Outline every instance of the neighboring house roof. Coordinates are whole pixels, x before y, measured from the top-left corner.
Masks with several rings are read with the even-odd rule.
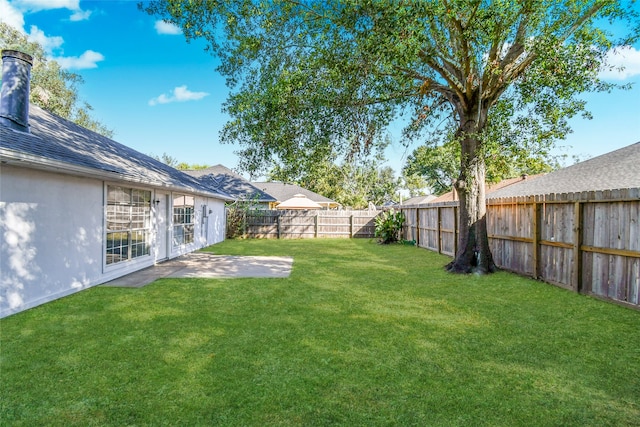
[[[485,194],[488,199],[489,195],[501,189],[523,182],[527,182],[536,180],[543,176],[543,174],[539,174],[535,175],[523,175],[519,177],[506,179],[494,184],[485,184]],[[429,201],[428,203],[435,203],[455,201],[459,200],[457,192],[450,191],[450,192],[441,195]]]
[[[284,201],[277,205],[277,209],[283,210],[286,209],[306,210],[313,209],[320,209],[323,207],[321,205],[311,200],[302,194],[296,194],[291,198]]]
[[[432,201],[438,197],[434,195],[428,195],[424,196],[418,196],[407,199],[401,202],[402,205],[417,205],[431,202]]]
[[[562,193],[573,193],[610,190],[633,188],[640,188],[640,142],[550,173],[535,180],[522,182],[492,193],[488,198],[495,198],[542,195]]]
[[[224,192],[212,190],[203,186],[198,180],[148,156],[46,111],[33,104],[29,105],[29,120],[30,132],[22,132],[0,125],[0,156],[5,163],[108,180],[124,181],[176,190],[183,190],[227,200],[231,199]]]
[[[306,189],[294,184],[290,184],[279,182],[254,182],[253,185],[272,196],[278,201],[281,202],[291,198],[298,194],[302,194],[311,200],[324,206],[341,206],[338,202]]]
[[[251,200],[262,203],[269,202],[276,202],[275,198],[262,191],[240,175],[220,164],[203,169],[193,170],[184,170],[185,173],[200,180],[202,184],[207,186],[213,189],[222,191],[237,200]]]

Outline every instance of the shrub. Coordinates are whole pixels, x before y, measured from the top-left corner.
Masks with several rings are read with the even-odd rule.
[[[251,211],[254,215],[260,211],[255,209],[257,205],[257,198],[246,200],[238,200],[235,202],[226,206],[226,238],[231,239],[245,237],[247,227],[246,223],[247,219],[247,214]]]
[[[382,212],[375,220],[375,235],[380,243],[385,244],[393,243],[398,241],[400,237],[400,233],[404,224],[405,216],[401,210],[396,212],[393,208],[388,211]]]

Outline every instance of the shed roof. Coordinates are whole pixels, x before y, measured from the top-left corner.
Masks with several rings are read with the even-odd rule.
[[[275,198],[262,191],[240,175],[234,172],[230,169],[220,164],[203,169],[193,170],[184,170],[189,176],[195,177],[204,185],[217,190],[220,190],[237,200],[254,200],[258,202],[276,202]]]
[[[563,193],[574,193],[635,188],[640,188],[640,142],[628,146],[547,174],[534,180],[521,182],[491,193],[486,197],[491,198],[530,196]]]
[[[196,179],[161,162],[108,138],[48,112],[31,103],[29,109],[30,133],[18,131],[5,126],[0,126],[0,156],[5,163],[39,169],[116,181],[123,181],[201,194],[226,200],[230,200],[229,196],[222,191],[210,189],[204,186]]]
[[[300,209],[304,210],[313,209],[320,209],[323,207],[321,205],[311,200],[302,194],[296,194],[291,198],[284,201],[279,204],[276,208],[280,210],[289,209]]]

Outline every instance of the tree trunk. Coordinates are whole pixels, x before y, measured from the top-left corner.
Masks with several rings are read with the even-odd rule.
[[[475,120],[469,119],[460,128],[458,133],[461,138],[461,172],[456,186],[459,196],[459,226],[458,249],[454,260],[445,267],[448,271],[458,273],[475,273],[484,274],[497,271],[489,246],[487,233],[486,214],[485,179],[486,170],[480,139],[479,141]]]

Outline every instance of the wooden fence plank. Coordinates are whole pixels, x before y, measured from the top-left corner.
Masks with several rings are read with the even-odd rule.
[[[573,232],[573,289],[579,292],[582,287],[582,254],[581,250],[582,242],[582,204],[579,202],[574,202],[574,209]]]
[[[539,262],[540,258],[540,247],[539,243],[540,239],[541,215],[541,204],[534,202],[533,210],[534,210],[532,221],[533,219],[533,243],[532,241],[533,249],[533,278],[538,279],[540,276],[539,268],[540,264]]]
[[[271,238],[293,238],[352,237],[373,238],[375,233],[375,217],[381,212],[369,211],[289,211],[257,210],[246,214],[246,237]]]
[[[560,194],[504,199],[487,200],[487,227],[491,249],[499,267],[544,280],[555,285],[609,299],[640,309],[640,188],[618,190]],[[419,225],[414,227],[419,238],[419,246],[453,256],[456,252],[458,238],[457,203],[423,204],[416,209]]]

